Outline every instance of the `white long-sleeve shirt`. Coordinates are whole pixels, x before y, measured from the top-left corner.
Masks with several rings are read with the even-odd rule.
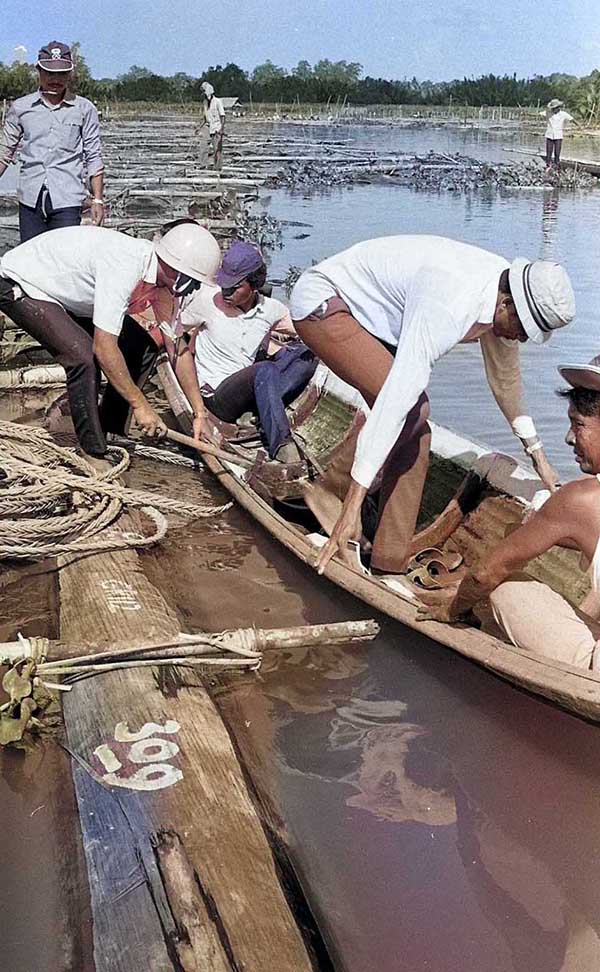
[[[336,293],[343,298],[355,318],[367,331],[397,348],[393,365],[359,436],[352,474],[354,481],[368,488],[384,463],[403,428],[407,415],[427,387],[434,363],[460,342],[475,323],[492,323],[495,312],[500,274],[510,266],[507,260],[488,251],[445,238],[429,236],[393,236],[362,242],[306,271],[292,292],[290,304],[292,319],[298,321],[307,316],[329,297]],[[481,344],[489,383],[501,409],[510,422],[523,411],[518,345],[485,333]]]
[[[547,119],[547,127],[545,133],[545,138],[553,140],[562,140],[564,135],[564,127],[566,122],[573,120],[573,116],[562,109],[557,112],[551,112],[546,115]]]

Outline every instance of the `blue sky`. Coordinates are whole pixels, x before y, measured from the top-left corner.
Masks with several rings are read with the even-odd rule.
[[[14,47],[22,43],[32,54],[49,39],[79,41],[94,77],[115,76],[137,63],[163,75],[183,71],[197,77],[209,65],[231,61],[248,70],[268,59],[288,69],[304,58],[311,63],[323,58],[361,62],[365,74],[390,78],[412,77],[442,80],[485,73],[549,74],[557,70],[581,76],[600,66],[600,17],[598,0],[445,0],[273,0],[222,0],[208,4],[192,0],[100,0],[96,5],[75,0],[49,0],[41,5],[21,0],[1,0],[0,61],[11,61]]]

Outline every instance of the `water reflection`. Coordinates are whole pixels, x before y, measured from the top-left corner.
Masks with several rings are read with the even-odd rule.
[[[404,955],[403,969],[435,968],[437,972],[595,972],[600,965],[600,785],[596,771],[600,755],[600,731],[508,687],[495,678],[393,625],[367,654],[355,648],[289,653],[270,664],[260,692],[246,683],[239,706],[238,719],[260,753],[260,777],[288,828],[328,934],[332,935],[341,968],[354,972],[376,967],[381,972],[397,972],[396,956]]]
[[[560,194],[560,190],[556,187],[551,189],[545,189],[543,193],[542,225],[543,241],[543,258],[548,260],[557,259],[556,247],[556,243],[558,227],[558,209]]]
[[[328,746],[332,751],[355,750],[359,756],[357,768],[341,778],[341,782],[348,783],[359,792],[346,800],[346,805],[371,812],[375,817],[399,823],[410,821],[435,826],[446,826],[456,822],[456,811],[453,797],[443,788],[420,785],[410,777],[406,765],[411,743],[426,733],[424,729],[401,718],[408,706],[400,701],[377,701],[352,698],[349,704],[338,708],[336,717],[332,720]]]

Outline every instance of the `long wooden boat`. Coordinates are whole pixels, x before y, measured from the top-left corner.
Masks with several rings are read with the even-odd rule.
[[[447,430],[433,426],[432,457],[422,505],[422,517],[413,549],[448,543],[461,551],[467,566],[476,562],[522,519],[542,484],[511,457],[489,452]],[[374,608],[485,667],[509,681],[587,719],[600,722],[600,678],[591,671],[565,665],[549,657],[527,652],[480,628],[417,620],[418,596],[408,582],[390,586],[357,566],[355,570],[334,559],[324,571],[327,578]],[[206,455],[206,464],[240,505],[275,538],[306,564],[314,564],[317,549],[313,526],[302,525],[301,486],[295,468],[265,462],[265,454],[235,427],[219,424],[215,432],[228,447],[256,459],[252,471],[235,464],[235,454],[231,463]],[[320,366],[315,377],[294,407],[293,431],[316,469],[323,469],[354,421],[365,421],[357,404],[348,394],[350,390]],[[553,548],[528,566],[528,575],[546,583],[577,606],[590,588],[575,551]],[[159,362],[158,372],[171,409],[181,429],[190,430],[190,408],[164,355]]]

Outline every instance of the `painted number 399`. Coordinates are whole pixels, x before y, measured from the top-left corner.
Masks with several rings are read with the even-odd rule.
[[[118,723],[115,728],[114,737],[116,743],[121,744],[118,749],[123,761],[116,756],[115,748],[103,743],[93,752],[106,771],[102,777],[103,781],[111,785],[141,791],[150,791],[159,790],[173,785],[183,778],[183,772],[170,762],[180,752],[178,744],[172,740],[158,737],[177,734],[181,728],[179,723],[173,720],[168,720],[162,725],[155,723],[147,723],[137,732],[130,732],[126,723]]]

